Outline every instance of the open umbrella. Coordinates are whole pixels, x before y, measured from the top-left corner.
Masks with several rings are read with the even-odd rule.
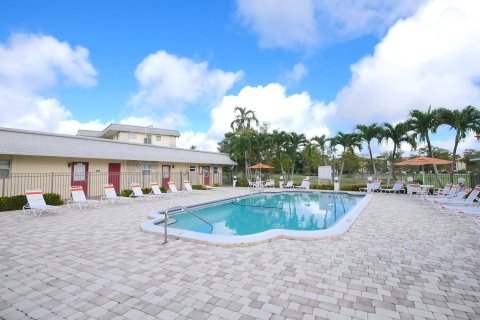
[[[255,170],[259,169],[260,171],[260,180],[261,178],[261,169],[270,169],[274,168],[274,167],[260,163],[249,167],[251,169],[255,169]]]
[[[422,156],[420,157],[419,157],[403,161],[396,163],[396,165],[405,165],[422,166],[422,180],[423,184],[425,184],[424,179],[424,173],[423,166],[431,164],[440,165],[450,164],[452,161]]]

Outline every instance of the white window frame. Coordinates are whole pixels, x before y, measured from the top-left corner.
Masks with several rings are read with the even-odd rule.
[[[213,168],[213,174],[218,174],[218,168],[219,167],[215,166]]]
[[[196,166],[194,165],[190,165],[189,168],[189,172],[196,172],[197,170],[196,171]]]
[[[1,159],[0,160],[0,178],[7,178],[10,176],[11,170],[11,160]]]
[[[142,171],[142,175],[150,175],[151,173],[151,169],[152,165],[149,163],[143,163],[142,166],[143,166]]]

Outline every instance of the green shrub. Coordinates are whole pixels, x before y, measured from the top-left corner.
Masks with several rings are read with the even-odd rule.
[[[218,183],[216,183],[212,185],[214,186],[212,187],[218,187],[222,186]]]
[[[168,189],[167,191],[167,188],[162,186],[163,187],[160,187],[161,192],[163,193],[167,193]]]
[[[201,185],[192,185],[192,189],[195,190],[207,190],[207,188],[205,186]]]
[[[248,187],[248,181],[244,180],[238,180],[236,186],[239,187]]]
[[[51,205],[56,206],[63,205],[64,203],[62,200],[60,195],[55,193],[47,193],[43,195],[46,203],[47,205]]]
[[[150,188],[143,188],[141,189],[144,194],[150,194],[152,191],[152,189]]]
[[[129,197],[132,193],[133,191],[130,189],[126,189],[124,190],[121,192],[120,192],[119,196],[125,197]]]
[[[19,210],[23,208],[23,206],[27,204],[27,199],[25,195],[16,195],[18,196],[4,197],[0,197],[0,212],[5,211]],[[60,194],[48,193],[43,195],[47,205],[51,205],[58,206],[63,204]]]
[[[334,186],[329,184],[325,185],[312,185],[311,184],[310,189],[319,190],[333,190],[334,188]]]

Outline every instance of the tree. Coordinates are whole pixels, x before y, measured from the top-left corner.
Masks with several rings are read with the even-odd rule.
[[[439,125],[439,115],[437,109],[432,110],[430,105],[426,113],[416,109],[410,111],[410,116],[411,118],[407,121],[410,127],[414,132],[415,137],[421,142],[426,142],[428,150],[428,157],[434,158],[431,142],[430,141],[429,132],[436,133],[437,129]],[[438,170],[436,165],[433,165],[434,172],[438,183],[443,188],[443,184],[438,174]]]
[[[251,129],[251,123],[254,122],[258,126],[259,122],[255,115],[255,112],[242,107],[236,106],[233,111],[235,114],[238,110],[239,115],[238,113],[235,117],[235,120],[231,122],[231,126],[232,130],[237,131],[242,131]]]
[[[321,135],[323,136],[314,136],[309,140],[316,143],[315,147],[319,150],[320,157],[323,158],[325,167],[327,164],[327,160],[325,156],[325,152],[327,145],[328,140],[325,135]]]
[[[393,125],[389,123],[384,123],[381,135],[387,142],[391,140],[393,144],[393,151],[391,157],[391,164],[390,162],[392,177],[395,178],[394,167],[394,162],[397,155],[397,152],[401,150],[401,143],[406,142],[410,144],[415,150],[416,146],[416,142],[414,136],[409,133],[410,125],[405,122],[400,122],[399,124]]]
[[[470,105],[461,110],[452,110],[445,108],[441,108],[438,110],[439,116],[439,121],[441,125],[445,125],[450,126],[450,130],[454,129],[456,131],[455,138],[454,146],[452,154],[452,162],[451,167],[450,182],[453,183],[453,174],[456,167],[456,154],[459,143],[466,138],[467,134],[471,132],[476,132],[480,131],[480,111],[474,107]]]
[[[288,140],[287,144],[286,149],[287,152],[290,157],[291,163],[291,172],[290,174],[292,178],[294,173],[295,168],[295,164],[297,159],[299,147],[304,146],[306,145],[308,141],[305,136],[304,134],[298,134],[294,132],[290,132],[288,135]]]
[[[285,171],[284,170],[284,159],[286,151],[286,149],[288,141],[288,136],[286,132],[284,131],[273,130],[273,131],[270,136],[272,143],[274,151],[275,157],[276,157],[278,162],[279,162],[281,173],[283,175]]]
[[[354,148],[362,149],[362,147],[359,136],[354,133],[344,133],[340,131],[331,139],[331,143],[333,146],[340,145],[343,147],[342,158],[342,163],[340,171],[339,178],[341,179],[343,173],[345,162],[346,157],[345,153],[348,151],[354,153]]]
[[[377,174],[372,152],[371,147],[371,140],[376,139],[378,143],[380,143],[382,139],[381,134],[382,130],[381,126],[377,123],[373,123],[369,125],[358,125],[355,127],[358,131],[359,138],[367,143],[368,150],[369,152],[370,160],[373,172],[374,175],[377,176]]]

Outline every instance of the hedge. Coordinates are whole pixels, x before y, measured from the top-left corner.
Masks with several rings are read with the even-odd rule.
[[[0,197],[0,212],[5,211],[19,210],[23,208],[23,206],[27,204],[27,200],[25,195],[17,195],[19,196],[4,197]],[[63,202],[59,194],[51,193],[43,194],[45,201],[47,205],[52,205],[56,206],[63,205]]]
[[[207,188],[205,186],[201,185],[192,185],[192,189],[195,190],[207,190]]]

